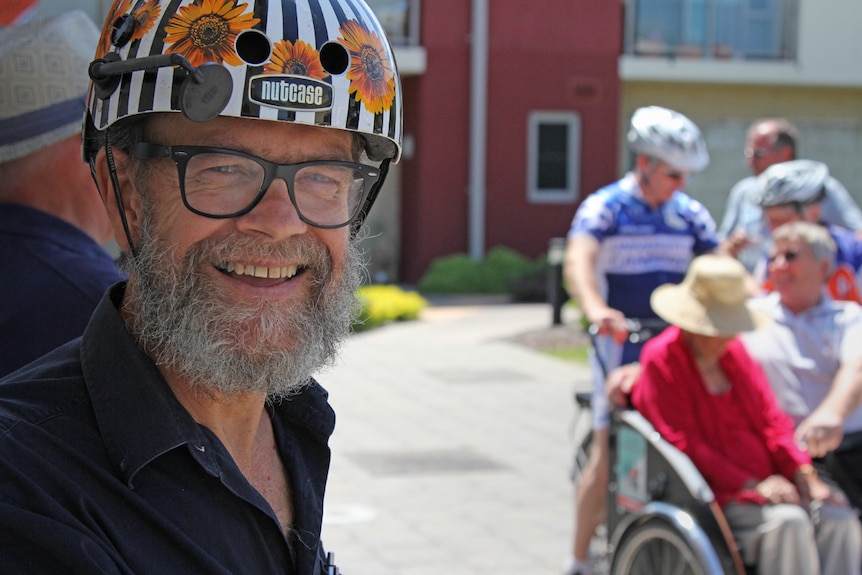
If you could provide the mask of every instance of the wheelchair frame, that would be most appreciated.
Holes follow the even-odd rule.
[[[607,518],[605,524],[605,541],[601,542],[611,575],[637,575],[672,573],[682,575],[745,575],[747,571],[740,557],[725,518],[704,478],[685,454],[662,438],[642,415],[634,410],[624,410],[613,413],[609,436],[609,481]],[[593,434],[588,431],[578,443],[572,476],[575,482],[586,459]],[[589,393],[577,393],[576,400],[581,409],[579,417],[589,419]]]

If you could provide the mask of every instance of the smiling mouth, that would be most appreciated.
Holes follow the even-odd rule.
[[[255,266],[232,262],[220,262],[215,266],[220,270],[227,273],[232,273],[241,276],[246,276],[258,278],[281,279],[289,279],[293,277],[297,274],[298,269],[297,265],[275,267]]]

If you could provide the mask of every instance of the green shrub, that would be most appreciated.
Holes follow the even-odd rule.
[[[509,293],[511,281],[531,271],[533,266],[532,262],[527,258],[509,248],[501,247],[495,247],[489,251],[480,267],[486,291],[490,293]]]
[[[511,249],[501,246],[497,246],[489,251],[483,261],[477,261],[465,254],[455,254],[435,259],[418,283],[417,287],[422,293],[435,294],[511,294],[517,297],[522,283],[538,276],[544,277],[546,263],[544,257],[534,262]]]
[[[483,280],[480,269],[480,263],[465,254],[455,254],[435,259],[418,283],[418,287],[421,292],[433,294],[472,293],[484,293]]]
[[[361,310],[359,316],[353,326],[354,331],[358,332],[372,329],[393,321],[402,321],[418,319],[420,312],[429,304],[419,293],[405,291],[395,285],[370,285],[358,288],[356,295],[361,305]]]

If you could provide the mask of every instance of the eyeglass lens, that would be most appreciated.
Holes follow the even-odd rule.
[[[263,191],[266,175],[266,168],[254,158],[224,153],[209,152],[195,154],[186,161],[184,180],[184,190],[186,201],[191,208],[205,214],[220,216],[230,215],[245,210],[256,201]],[[362,174],[349,163],[329,162],[311,162],[301,166],[281,166],[277,168],[276,177],[284,177],[293,193],[298,211],[305,219],[320,225],[339,225],[348,222],[355,214],[365,190],[365,181]]]
[[[754,158],[759,159],[764,157],[772,151],[769,149],[761,148],[757,149],[747,148],[744,151],[744,155],[746,159],[750,159]]]

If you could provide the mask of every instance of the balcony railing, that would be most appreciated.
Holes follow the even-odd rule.
[[[797,0],[625,0],[625,17],[624,54],[655,57],[752,60],[795,60],[797,51]]]
[[[420,12],[420,0],[366,0],[375,13],[386,31],[393,46],[412,47],[419,46]]]

